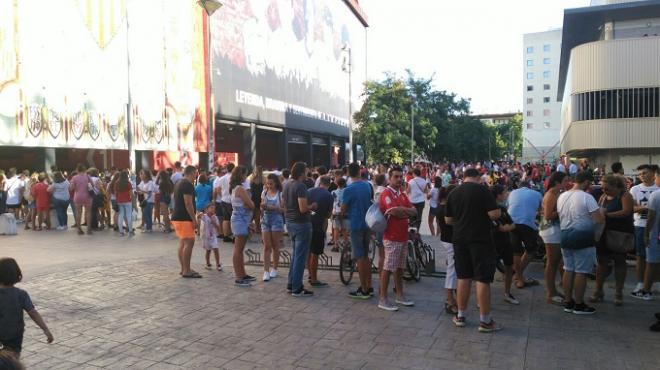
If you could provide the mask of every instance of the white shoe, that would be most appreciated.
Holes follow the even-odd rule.
[[[277,269],[271,269],[269,274],[270,278],[276,278],[278,275]]]
[[[271,277],[269,273],[269,272],[264,271],[262,280],[265,282],[269,281]]]

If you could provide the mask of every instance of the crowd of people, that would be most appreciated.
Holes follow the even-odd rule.
[[[178,257],[182,279],[203,277],[190,266],[195,240],[201,240],[207,270],[223,270],[218,249],[221,243],[233,244],[232,262],[235,286],[249,287],[258,279],[245,271],[244,249],[250,236],[259,234],[263,243],[263,283],[278,277],[279,257],[285,233],[294,248],[287,279],[287,293],[294,297],[313,297],[312,289],[328,286],[318,276],[318,259],[329,245],[334,252],[340,243],[349,244],[358,270],[359,286],[347,294],[352,299],[369,300],[375,294],[368,246],[376,240],[379,277],[378,308],[392,312],[415,304],[404,293],[403,277],[410,227],[420,229],[426,204],[430,204],[426,220],[430,231],[446,254],[446,310],[457,327],[464,327],[472,283],[476,285],[480,332],[493,332],[503,328],[490,315],[491,289],[498,261],[503,265],[504,303],[520,305],[511,291],[541,284],[527,272],[531,262],[541,253],[545,256],[544,277],[547,303],[561,306],[565,312],[583,316],[596,313],[595,304],[605,301],[604,281],[613,271],[615,280],[614,305],[623,305],[628,255],[636,257],[636,286],[629,296],[642,300],[651,300],[660,261],[658,233],[660,202],[660,171],[657,165],[639,165],[636,179],[627,178],[620,163],[613,164],[609,173],[603,166],[592,170],[586,160],[579,163],[525,164],[504,162],[456,163],[424,163],[403,167],[392,165],[361,166],[354,163],[341,168],[309,167],[300,161],[287,170],[265,172],[258,166],[249,174],[246,167],[230,163],[211,172],[178,163],[173,168],[155,172],[143,168],[136,176],[128,170],[86,168],[81,164],[70,174],[53,167],[49,173],[17,172],[14,168],[0,174],[0,213],[10,213],[27,230],[67,230],[69,206],[74,216],[74,227],[79,235],[113,228],[119,237],[134,235],[138,212],[141,232],[150,233],[158,226],[163,233],[175,232],[179,240]],[[52,336],[25,292],[13,287],[22,277],[17,263],[9,258],[0,260],[0,304],[14,300],[43,328],[50,342]],[[383,232],[373,232],[364,218],[374,203],[387,222]],[[20,352],[20,340],[17,336],[0,339],[4,346]],[[595,275],[595,290],[586,296],[588,276]],[[387,298],[390,276],[394,283],[394,300]],[[660,332],[660,319],[650,329]],[[51,221],[51,208],[57,216]]]

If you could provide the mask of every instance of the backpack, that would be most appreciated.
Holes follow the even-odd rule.
[[[378,202],[374,202],[369,208],[366,213],[365,217],[365,221],[369,228],[374,232],[379,233],[384,232],[387,227],[387,221],[380,209]]]
[[[12,288],[4,288],[0,290],[0,329],[0,342],[8,340],[15,339],[20,334],[23,329],[22,310],[18,295],[18,289]]]

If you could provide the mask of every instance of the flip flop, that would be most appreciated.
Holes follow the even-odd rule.
[[[182,276],[181,274],[182,278],[202,278],[202,277],[199,273],[195,272],[191,272],[191,273],[183,275]]]
[[[564,298],[560,295],[556,295],[547,299],[547,302],[551,304],[562,305],[564,304]]]
[[[524,285],[527,287],[540,285],[539,281],[536,280],[532,278],[526,278],[524,282]]]

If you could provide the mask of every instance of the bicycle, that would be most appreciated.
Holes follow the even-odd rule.
[[[406,269],[407,274],[403,276],[408,280],[420,281],[421,277],[421,270],[427,268],[425,267],[429,264],[430,256],[428,252],[432,248],[424,243],[415,224],[410,224],[407,246]]]

